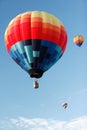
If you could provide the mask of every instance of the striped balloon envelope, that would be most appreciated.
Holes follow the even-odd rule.
[[[15,62],[20,66],[26,71],[29,73],[30,77],[40,78],[43,74],[46,71],[58,61],[63,54],[65,50],[67,42],[67,33],[65,28],[61,21],[53,15],[43,11],[29,11],[31,12],[27,12],[20,14],[11,20],[5,32],[5,38],[6,48],[8,52]]]
[[[74,36],[73,42],[75,42],[73,43],[80,47],[84,42],[84,37],[81,35],[76,35],[78,36]]]

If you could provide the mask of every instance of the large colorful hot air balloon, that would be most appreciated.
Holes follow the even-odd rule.
[[[40,11],[29,11],[31,12],[26,12],[15,17],[9,24],[5,32],[5,38],[6,48],[8,52],[15,62],[19,65],[26,71],[29,73],[30,77],[39,78],[42,76],[45,71],[46,71],[58,61],[63,54],[65,50],[67,42],[67,33],[64,26],[61,21],[54,16],[46,12]]]
[[[74,36],[73,42],[75,42],[73,43],[80,47],[84,42],[84,37],[81,35],[76,35],[78,36]]]

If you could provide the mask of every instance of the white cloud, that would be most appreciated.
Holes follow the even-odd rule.
[[[75,119],[71,121],[68,123],[66,128],[69,130],[87,130],[87,117],[82,117]]]
[[[10,119],[7,119],[3,121],[0,121],[0,129],[3,130],[15,130],[13,129],[20,130],[87,130],[87,117],[85,116],[83,117],[79,117],[81,118],[74,119],[70,121],[62,121],[51,119],[43,119],[37,118],[31,119],[23,117],[14,118]]]

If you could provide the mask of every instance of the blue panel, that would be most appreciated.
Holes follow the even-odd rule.
[[[40,50],[41,40],[39,39],[32,39],[32,45],[33,51],[39,51]]]
[[[43,63],[39,63],[38,67],[42,69],[44,71],[48,70],[48,69],[58,61],[61,56],[62,56],[63,52],[60,46],[58,46],[58,45],[48,41],[44,41],[44,39],[41,43],[42,46],[48,47],[48,49],[46,53],[48,53],[46,55],[44,54],[45,56],[42,62]],[[48,54],[49,54],[49,58],[48,56],[46,56]]]
[[[80,46],[83,44],[79,42],[78,44],[75,44],[80,47]]]
[[[17,42],[15,45],[15,46],[21,55],[22,54],[25,52],[24,49],[23,42],[21,41],[22,42]]]
[[[28,46],[24,46],[25,51],[27,58],[27,59],[30,64],[33,63],[34,59],[33,58],[33,54],[32,45],[26,45]]]
[[[24,70],[29,71],[29,69],[33,68],[34,66],[34,68],[43,70],[44,72],[46,71],[52,66],[59,60],[63,53],[62,48],[56,44],[52,42],[44,40],[39,40],[35,39],[37,40],[29,40],[18,42],[14,45],[11,48],[10,53],[11,57],[15,60],[15,63],[16,61],[18,65],[19,64]]]
[[[17,43],[11,47],[10,54],[13,59],[26,71],[27,71],[31,68],[28,62],[26,56],[26,54],[23,49],[23,53],[22,51],[23,47],[22,49],[21,46],[22,48],[21,43]],[[21,45],[18,45],[19,44]]]
[[[39,57],[40,53],[39,51],[33,51],[33,57]]]

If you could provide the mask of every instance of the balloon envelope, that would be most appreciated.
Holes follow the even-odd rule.
[[[63,103],[62,106],[65,110],[68,106],[68,103]]]
[[[84,37],[82,35],[78,35],[76,36],[75,36],[73,40],[74,44],[75,44],[80,47],[84,42]]]
[[[5,32],[5,41],[7,50],[10,55],[16,63],[29,73],[31,77],[40,78],[43,74],[46,71],[58,61],[63,54],[65,50],[67,42],[67,34],[64,26],[61,21],[54,16],[46,12],[40,11],[32,11],[30,12],[26,12],[22,14],[20,14],[13,19],[12,20],[9,24]]]

